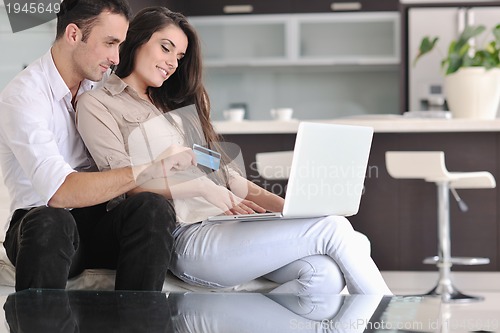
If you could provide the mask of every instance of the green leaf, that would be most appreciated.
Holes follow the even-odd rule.
[[[484,25],[481,25],[477,26],[469,26],[465,27],[465,28],[459,36],[459,37],[457,41],[455,50],[461,50],[464,45],[468,44],[468,41],[472,38],[482,33],[486,29]]]
[[[448,58],[448,68],[446,72],[447,75],[455,72],[461,67],[462,67],[463,62],[463,58],[456,53],[452,53],[454,54],[450,54]]]
[[[500,23],[493,28],[492,32],[495,38],[495,43],[496,45],[500,45]]]
[[[418,59],[425,54],[426,54],[433,50],[438,40],[438,37],[434,37],[432,40],[427,36],[422,39],[419,49],[419,52],[416,57],[413,64],[415,66]]]
[[[450,42],[447,55],[441,62],[441,65],[444,70],[446,75],[454,73],[461,67],[482,66],[488,69],[496,67],[500,68],[500,23],[491,30],[494,37],[493,40],[485,44],[483,49],[479,49],[473,54],[471,54],[471,48],[470,39],[475,37],[482,33],[487,29],[482,25],[474,26],[467,26],[458,37],[457,39]],[[434,49],[438,40],[437,36],[431,40],[429,37],[424,37],[419,48],[419,53],[415,59],[414,64],[420,57]]]

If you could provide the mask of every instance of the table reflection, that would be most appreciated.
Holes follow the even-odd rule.
[[[392,319],[388,309],[397,309],[402,304],[410,305],[414,311],[424,298],[407,299],[400,297],[328,295],[299,296],[282,294],[234,293],[174,293],[168,294],[156,292],[118,292],[29,290],[9,295],[4,306],[6,320],[11,332],[163,332],[197,332],[210,333],[239,332],[352,332],[377,331],[402,327],[382,327]]]

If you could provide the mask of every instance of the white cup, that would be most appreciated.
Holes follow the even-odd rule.
[[[274,120],[283,121],[287,121],[292,119],[293,111],[293,109],[291,108],[275,108],[277,109],[272,109],[271,108],[270,113]]]
[[[244,119],[245,111],[244,109],[240,108],[232,108],[234,109],[230,109],[223,111],[223,115],[226,120],[229,121],[241,121]]]

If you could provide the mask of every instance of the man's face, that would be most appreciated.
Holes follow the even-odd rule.
[[[103,78],[103,74],[108,70],[110,66],[119,62],[119,46],[125,39],[128,27],[128,21],[123,15],[115,14],[105,11],[99,15],[98,20],[90,32],[86,41],[79,41],[74,51],[73,55],[75,67],[75,71],[83,78],[95,81],[99,81]]]

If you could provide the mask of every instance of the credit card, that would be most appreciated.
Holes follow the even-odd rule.
[[[218,170],[220,166],[221,154],[215,151],[196,144],[193,144],[193,151],[196,157],[197,163],[213,170]]]

